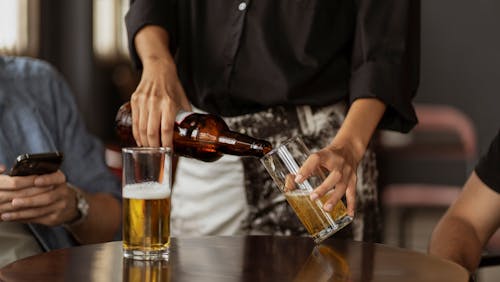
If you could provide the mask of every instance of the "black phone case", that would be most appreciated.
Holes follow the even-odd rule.
[[[62,164],[63,158],[63,154],[60,152],[47,152],[49,153],[29,154],[24,154],[18,156],[14,165],[10,173],[11,176],[19,176],[38,175],[52,173],[58,170]]]

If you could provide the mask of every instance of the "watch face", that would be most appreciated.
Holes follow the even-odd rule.
[[[67,224],[71,225],[75,225],[80,223],[87,217],[89,208],[89,205],[82,191],[76,187],[69,183],[67,183],[68,188],[69,188],[75,191],[77,203],[76,207],[77,207],[80,216],[71,222]]]
[[[84,217],[87,215],[89,206],[84,196],[80,193],[78,195],[78,201],[77,208],[78,208],[80,212],[82,217]]]

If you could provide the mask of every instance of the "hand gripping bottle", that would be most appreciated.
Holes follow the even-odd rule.
[[[173,144],[174,153],[181,156],[193,158],[208,162],[216,161],[224,154],[243,156],[248,156],[261,157],[272,149],[272,145],[267,141],[258,139],[232,131],[229,128],[222,118],[216,115],[181,111],[176,115],[176,121],[174,125]],[[123,146],[135,146],[136,144],[132,134],[132,124],[131,107],[129,101],[120,107],[116,116],[116,129]]]

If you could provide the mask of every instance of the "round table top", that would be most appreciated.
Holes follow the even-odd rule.
[[[316,246],[310,238],[285,236],[253,236],[229,237],[216,237],[172,238],[169,260],[156,262],[138,261],[122,258],[122,245],[120,241],[57,250],[40,254],[17,261],[0,269],[0,281],[7,281],[187,281],[219,282],[230,281],[371,281],[397,282],[428,281],[452,282],[468,281],[468,272],[457,264],[418,252],[391,247],[380,244],[358,242],[331,238]]]

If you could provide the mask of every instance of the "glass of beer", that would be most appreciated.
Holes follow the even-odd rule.
[[[123,235],[123,255],[127,258],[142,260],[168,260],[170,240],[170,216],[171,176],[172,172],[171,165],[171,150],[167,148],[160,148],[135,147],[122,149],[123,164],[122,189],[123,205],[122,203],[123,215],[122,229]]]
[[[347,214],[347,210],[343,201],[338,201],[331,212],[327,212],[322,208],[329,196],[328,193],[319,199],[312,201],[310,195],[314,188],[320,185],[326,177],[325,171],[319,170],[317,171],[302,183],[296,183],[295,178],[299,169],[306,160],[310,153],[300,137],[296,136],[286,141],[277,147],[260,159],[263,164],[277,186],[284,195],[286,199],[314,241],[318,244],[350,223],[353,219]]]

